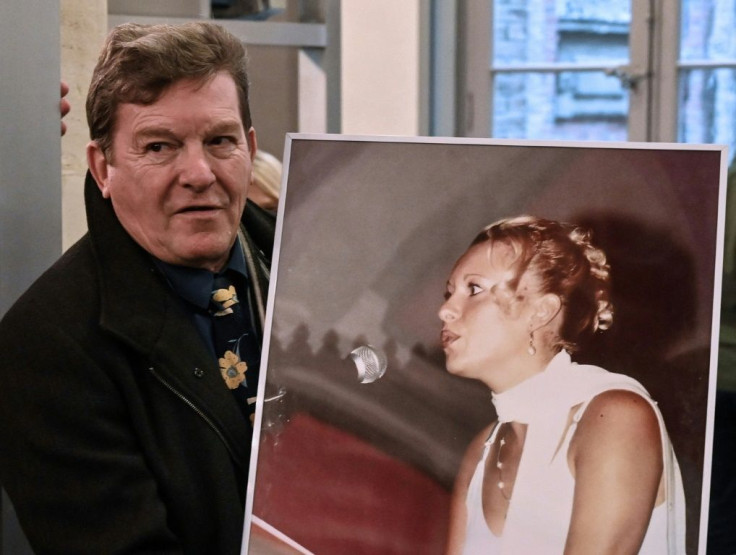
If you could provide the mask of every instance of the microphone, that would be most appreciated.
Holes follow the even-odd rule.
[[[357,369],[358,379],[361,383],[371,383],[378,380],[385,374],[387,367],[387,360],[385,354],[376,348],[370,345],[362,345],[351,351],[350,356]]]

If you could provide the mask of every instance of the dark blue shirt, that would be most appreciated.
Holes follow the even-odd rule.
[[[212,328],[212,320],[209,309],[215,276],[228,272],[235,286],[238,297],[241,301],[249,299],[248,290],[248,278],[246,262],[238,239],[236,239],[226,266],[220,273],[216,274],[208,270],[181,266],[170,264],[154,258],[154,262],[163,273],[172,289],[185,301],[184,306],[190,314],[197,329],[207,345],[212,355],[216,360]],[[250,304],[247,300],[242,308],[250,310]]]

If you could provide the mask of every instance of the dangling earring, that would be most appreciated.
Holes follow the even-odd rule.
[[[527,351],[530,356],[534,356],[535,355],[537,351],[534,345],[533,331],[529,331],[529,345]]]

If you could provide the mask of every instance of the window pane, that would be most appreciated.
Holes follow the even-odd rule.
[[[506,72],[502,70],[492,72],[493,88],[493,113],[492,136],[510,138],[626,140],[628,103],[628,93],[617,78],[607,76],[603,71],[584,71]],[[493,0],[493,57],[492,70],[502,66],[557,63],[566,65],[589,64],[611,67],[628,64],[631,9],[630,0],[608,0],[604,2],[591,2],[587,0]]]
[[[690,67],[680,71],[678,82],[678,141],[690,143],[713,143],[729,145],[732,160],[736,143],[736,70],[732,67]],[[691,60],[732,63],[736,60],[736,41],[734,35],[736,20],[736,0],[682,0],[681,17],[680,61],[685,63]]]
[[[736,42],[734,38],[734,31],[736,23],[736,0],[682,0],[681,9],[681,26],[680,59],[684,61],[691,60],[727,60],[736,58]]]
[[[493,136],[500,138],[517,138],[626,141],[627,134],[628,93],[617,78],[606,75],[602,72],[563,72],[558,74],[548,73],[503,73],[495,77],[494,88]]]
[[[736,69],[720,68],[722,69],[702,69],[682,71],[680,75],[679,90],[679,112],[678,141],[690,143],[713,143],[730,145],[731,149],[730,153],[733,158],[733,147],[736,142],[734,135],[736,128]]]
[[[628,59],[628,35],[631,18],[630,0],[608,0],[604,2],[591,2],[587,0],[494,0],[493,11],[493,64],[502,64],[534,62],[585,61],[604,59]]]

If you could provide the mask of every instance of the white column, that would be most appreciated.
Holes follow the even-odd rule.
[[[413,135],[426,134],[428,130],[428,40],[429,0],[343,0],[341,4],[341,76],[342,132],[346,134],[370,134]]]
[[[70,85],[70,91],[67,97],[72,105],[72,109],[65,119],[68,131],[61,141],[62,147],[62,245],[65,250],[86,232],[86,224],[83,196],[83,184],[87,166],[85,156],[85,146],[89,139],[85,110],[85,100],[93,69],[101,46],[107,31],[107,0],[61,0],[61,76]]]

